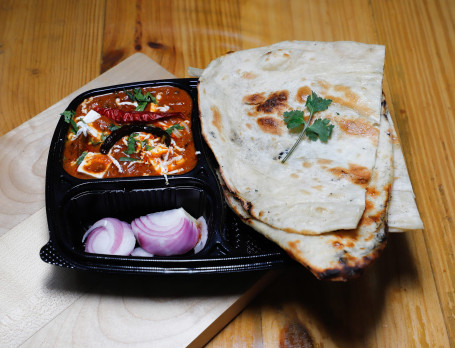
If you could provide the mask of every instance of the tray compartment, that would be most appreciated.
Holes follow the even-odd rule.
[[[65,252],[77,258],[88,258],[91,254],[85,254],[82,238],[90,226],[100,219],[107,217],[114,217],[129,223],[136,218],[155,212],[182,207],[195,218],[202,216],[206,219],[209,231],[209,240],[213,233],[218,233],[219,228],[216,223],[215,215],[212,209],[214,205],[214,197],[210,194],[211,190],[203,185],[181,185],[174,187],[152,188],[134,188],[126,186],[121,189],[107,190],[97,188],[93,184],[83,186],[71,191],[62,201],[62,217],[57,223],[57,229],[62,232],[55,236],[55,240]],[[109,260],[109,255],[104,257]]]
[[[178,175],[100,179],[81,179],[71,176],[63,169],[62,162],[64,144],[69,125],[61,118],[54,133],[49,153],[46,177],[46,207],[50,236],[49,242],[42,248],[40,254],[43,261],[64,267],[114,273],[189,274],[196,273],[225,273],[269,269],[281,266],[289,261],[284,251],[244,224],[226,205],[214,171],[217,165],[201,134],[197,98],[197,79],[175,79],[171,80],[147,81],[107,87],[88,91],[76,97],[69,105],[67,110],[73,110],[84,100],[89,97],[121,90],[152,86],[174,86],[186,91],[193,99],[192,122],[193,139],[198,156],[196,167],[188,173]],[[205,248],[197,254],[190,252],[184,255],[177,256],[145,258],[90,254],[85,252],[82,237],[87,229],[100,218],[113,217],[129,222],[138,217],[149,213],[182,207],[194,217],[204,216],[208,225],[209,237]]]

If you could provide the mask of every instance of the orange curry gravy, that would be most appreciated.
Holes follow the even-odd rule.
[[[171,143],[169,147],[165,145],[163,138],[149,133],[137,132],[125,136],[114,145],[106,155],[100,154],[100,146],[109,134],[117,127],[128,125],[128,123],[119,124],[107,117],[91,112],[91,116],[99,117],[92,122],[83,124],[82,119],[95,107],[114,108],[129,112],[135,110],[136,106],[123,91],[89,98],[79,105],[73,117],[74,122],[78,125],[78,132],[72,131],[71,124],[67,136],[63,158],[63,168],[71,175],[82,179],[145,176],[169,175],[186,173],[195,167],[197,161],[195,148],[191,131],[191,122],[192,100],[188,93],[178,88],[170,86],[148,87],[141,89],[144,96],[148,91],[158,101],[158,105],[152,102],[147,105],[144,111],[171,112],[181,112],[183,116],[174,116],[145,123],[165,130],[174,125],[179,125],[176,130],[175,126],[171,134]]]

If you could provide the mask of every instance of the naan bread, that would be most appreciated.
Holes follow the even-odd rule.
[[[401,232],[410,230],[423,229],[424,227],[418,211],[412,186],[406,166],[405,161],[398,137],[390,114],[384,98],[382,103],[383,111],[392,127],[393,151],[394,179],[388,213],[388,224],[390,232]]]
[[[228,54],[213,61],[203,72],[198,88],[202,131],[220,166],[220,173],[229,191],[236,197],[243,209],[255,220],[271,228],[296,234],[317,235],[338,230],[355,229],[364,214],[366,187],[373,175],[379,138],[384,50],[384,46],[345,42],[303,42],[293,41]],[[333,101],[326,111],[317,113],[316,118],[328,118],[335,126],[330,141],[324,143],[305,139],[285,164],[281,163],[280,158],[296,141],[299,132],[288,131],[283,121],[283,112],[290,110],[304,110],[306,98],[312,91]]]
[[[366,207],[358,226],[354,230],[337,231],[317,236],[309,236],[286,232],[272,227],[250,216],[231,192],[222,184],[226,200],[235,213],[241,217],[243,221],[287,251],[289,255],[309,269],[318,279],[344,281],[359,276],[368,265],[378,257],[386,244],[387,228],[385,218],[387,214],[387,203],[389,199],[393,177],[393,166],[392,131],[385,114],[381,121],[378,149],[371,179],[366,188]]]
[[[214,60],[201,74],[199,88],[199,103],[203,135],[219,163],[219,177],[227,203],[244,222],[286,250],[288,254],[306,267],[319,279],[346,280],[358,276],[374,260],[379,256],[385,245],[389,228],[393,231],[423,228],[416,205],[413,192],[396,132],[382,96],[382,83],[384,47],[350,42],[303,42],[293,41],[229,54]],[[293,110],[303,110],[308,117],[305,102],[311,91],[332,102],[327,110],[316,114],[316,118],[328,119],[334,126],[331,138],[327,143],[305,139],[284,165],[281,160],[296,141],[300,131],[289,131],[283,121],[283,112]]]

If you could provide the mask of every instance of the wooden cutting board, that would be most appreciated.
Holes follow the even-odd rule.
[[[210,277],[204,276],[170,279],[146,275],[136,276],[98,274],[61,268],[44,263],[39,256],[39,250],[49,240],[44,199],[45,170],[49,145],[60,114],[74,97],[84,91],[97,87],[137,81],[173,78],[171,74],[145,55],[137,53],[46,110],[0,138],[0,247],[2,262],[0,266],[0,345],[9,346],[106,346],[113,347],[125,345],[167,347],[199,346],[205,343],[242,310],[251,299],[275,277],[275,272],[239,274]]]

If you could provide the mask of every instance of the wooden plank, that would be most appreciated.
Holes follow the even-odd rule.
[[[145,53],[170,72],[179,77],[188,76],[187,70],[188,66],[204,67],[214,58],[229,51],[242,49],[239,31],[239,5],[234,1],[225,0],[221,1],[171,1],[163,0],[155,1],[129,2],[118,0],[108,0],[106,4],[106,22],[104,34],[103,59],[103,70],[115,64],[124,57],[138,51]],[[122,31],[116,30],[116,24],[122,22]]]
[[[44,207],[0,238],[0,253],[4,259],[0,269],[0,334],[2,345],[14,347],[20,345],[31,347],[42,346],[101,346],[118,347],[130,344],[137,346],[182,347],[190,345],[199,346],[204,344],[246,306],[249,301],[273,279],[275,273],[258,273],[211,277],[206,276],[198,277],[162,278],[164,277],[115,275],[85,272],[58,268],[40,261],[37,247],[44,245],[49,238]]]
[[[84,84],[99,75],[99,64],[101,57],[102,34],[104,10],[104,2],[99,0],[66,1],[54,0],[45,1],[11,0],[3,0],[0,7],[0,78],[0,89],[2,93],[0,100],[0,136],[13,129]]]
[[[71,94],[33,118],[6,134],[0,137],[0,161],[2,165],[0,169],[0,235],[5,233],[13,227],[44,206],[44,184],[48,150],[52,136],[61,112],[65,109],[73,98],[84,91],[98,87],[150,79],[169,78],[174,76],[143,54],[136,54]]]
[[[380,1],[354,0],[332,1],[229,1],[114,1],[78,2],[87,6],[83,9],[69,1],[41,1],[33,3],[7,0],[0,7],[0,64],[6,68],[0,70],[1,90],[25,91],[29,105],[15,103],[12,92],[0,99],[1,105],[0,134],[4,133],[85,83],[98,74],[101,51],[104,71],[135,52],[145,52],[178,76],[187,76],[186,66],[204,67],[215,57],[227,51],[264,45],[286,39],[325,40],[349,40],[387,44],[385,76],[386,90],[403,143],[403,148],[426,229],[413,235],[392,236],[385,253],[364,277],[346,286],[314,282],[306,272],[294,270],[282,276],[277,283],[219,334],[208,346],[277,346],[281,343],[306,342],[328,346],[383,346],[387,345],[446,346],[455,341],[454,324],[454,216],[453,141],[454,70],[455,6],[453,1]],[[40,126],[31,122],[25,129],[36,152],[35,157],[27,157],[33,166],[21,166],[10,156],[0,155],[0,162],[7,171],[0,171],[0,194],[10,204],[18,204],[17,209],[8,209],[8,204],[0,204],[0,232],[13,221],[13,226],[41,207],[47,144],[32,131]],[[90,315],[81,299],[70,311],[63,311],[59,320],[75,322]],[[0,148],[11,142],[10,150],[28,153],[15,132]],[[59,89],[51,89],[36,99],[39,87],[51,85],[58,78]],[[46,346],[45,335],[37,333],[36,340]],[[99,309],[101,302],[87,298],[87,302]],[[18,175],[24,173],[32,180],[21,182]],[[68,334],[70,325],[55,324],[56,331],[61,325]],[[105,21],[100,9],[106,3]],[[54,336],[56,345],[65,337]],[[81,69],[72,69],[73,59]],[[371,316],[361,311],[371,307]],[[77,45],[78,51],[72,51],[69,45]],[[37,43],[29,45],[33,37]],[[60,37],[53,42],[49,37]]]
[[[376,20],[378,33],[382,41],[387,42],[386,72],[390,86],[395,113],[396,123],[400,131],[403,143],[403,149],[425,227],[423,235],[419,236],[429,252],[432,274],[435,280],[449,335],[451,341],[455,343],[455,238],[454,232],[455,206],[455,198],[453,194],[455,187],[453,152],[455,148],[455,142],[451,133],[455,126],[453,111],[455,103],[455,91],[452,84],[455,79],[455,69],[452,63],[455,55],[455,34],[454,26],[455,3],[451,1],[416,1],[395,2],[371,1]],[[425,253],[424,248],[419,244],[418,249]]]
[[[2,192],[21,191],[23,195],[0,196],[0,207],[14,211],[21,207],[22,215],[15,216],[7,210],[2,216],[4,232],[0,235],[0,253],[5,260],[0,267],[0,335],[5,346],[70,345],[82,346],[97,345],[119,346],[130,343],[136,345],[170,347],[204,344],[244,308],[250,300],[272,280],[274,273],[256,273],[217,277],[167,278],[117,276],[90,273],[58,268],[41,262],[38,249],[48,241],[48,230],[44,204],[44,166],[40,162],[46,159],[50,140],[61,112],[75,96],[86,90],[101,86],[157,78],[173,78],[171,74],[143,54],[135,54],[45,111],[0,138],[0,160],[5,164],[0,171]],[[13,228],[8,228],[8,224],[17,224],[17,219],[26,217],[24,221]],[[35,134],[48,140],[37,145]],[[35,172],[24,170],[31,163],[35,163]],[[31,160],[18,164],[17,158]],[[35,195],[30,198],[31,187],[35,188]]]
[[[185,32],[186,42],[198,43],[200,48],[195,52],[189,52],[176,34],[180,29],[175,23],[174,13],[178,14],[180,10],[177,5],[160,6],[154,15],[164,19],[159,24],[159,29],[149,27],[143,32],[151,32],[159,38],[157,42],[165,42],[169,45],[156,45],[156,50],[154,54],[160,54],[160,62],[168,64],[171,70],[184,72],[181,67],[166,62],[166,53],[164,47],[172,48],[176,52],[184,51],[183,57],[196,57],[193,62],[198,62],[194,66],[203,67],[213,58],[220,54],[213,48],[220,44],[216,34],[224,31],[226,37],[237,38],[236,31],[242,30],[242,41],[231,40],[230,48],[245,48],[268,44],[274,42],[287,39],[330,40],[353,40],[372,43],[381,43],[376,31],[377,27],[368,2],[362,1],[329,2],[325,1],[313,2],[257,2],[251,1],[232,6],[220,16],[219,3],[215,5],[210,3],[198,8],[192,1],[185,4],[188,17],[200,19],[196,21],[190,21]],[[414,297],[406,302],[408,306],[418,301],[418,295],[422,295],[420,284],[415,290]],[[414,340],[412,335],[395,334],[406,343]],[[422,278],[428,280],[424,285],[425,289],[432,283],[431,272],[427,272]],[[438,295],[430,290],[426,295],[432,304]],[[234,331],[234,337],[239,337],[239,343],[243,343],[244,331]],[[424,243],[417,244],[419,254],[427,254]],[[433,311],[424,311],[427,320],[432,315]],[[228,327],[226,335],[226,340],[233,334]],[[240,23],[234,20],[240,13],[241,19]],[[436,320],[438,329],[441,329],[441,321]],[[141,23],[139,20],[135,21],[131,17],[130,22]],[[173,33],[173,36],[166,36],[162,33]],[[223,21],[230,24],[232,26],[223,25]],[[203,17],[198,17],[198,13],[203,13]],[[218,344],[225,341],[214,340]],[[303,14],[312,14],[306,18]],[[414,243],[411,237],[408,243]],[[399,323],[401,318],[395,318]],[[288,25],[281,25],[284,21]],[[434,313],[438,314],[438,307]],[[206,33],[215,33],[211,35]]]
[[[333,338],[333,324],[326,323],[322,318],[316,325],[315,318],[324,314],[308,312],[307,306],[311,305],[301,298],[309,297],[319,303],[330,301],[344,302],[344,296],[335,294],[317,296],[318,291],[308,293],[307,288],[316,287],[323,294],[327,294],[326,285],[312,282],[298,286],[298,294],[289,301],[290,305],[286,307],[279,301],[271,310],[269,303],[283,297],[287,304],[289,296],[289,287],[277,287],[267,290],[260,304],[263,309],[262,318],[263,327],[252,338],[235,323],[243,321],[243,316],[254,315],[256,309],[247,308],[234,322],[214,339],[209,346],[222,346],[233,337],[235,344],[241,345],[251,341],[278,342],[281,338],[281,331],[286,325],[298,328],[293,337],[304,340],[308,333],[316,344],[332,346],[342,345],[365,346],[382,346],[393,345],[397,342],[419,345],[446,345],[448,341],[435,287],[423,233],[402,237],[391,237],[390,244],[397,243],[408,252],[408,258],[400,260],[402,250],[395,248],[396,255],[391,257],[396,261],[388,263],[390,269],[379,274],[374,273],[376,269],[368,270],[366,277],[362,278],[363,286],[371,291],[378,284],[387,284],[382,295],[390,301],[382,307],[376,307],[385,314],[369,320],[368,313],[350,318],[349,323],[345,328],[346,334]],[[388,18],[379,17],[367,1],[319,2],[261,2],[249,1],[242,4],[241,13],[245,14],[241,22],[241,29],[246,38],[242,43],[248,47],[253,47],[257,43],[265,44],[288,39],[323,40],[352,40],[373,43],[389,43],[377,33],[381,25],[388,22]],[[366,294],[358,291],[355,306],[361,308],[370,308],[372,301]],[[391,93],[388,89],[390,63],[387,63],[385,80],[386,93],[393,102],[398,88]],[[295,317],[296,313],[305,318],[298,325],[282,319],[284,324],[278,325],[283,316]],[[350,336],[357,325],[366,330],[366,334]],[[287,280],[292,283],[305,276],[300,273],[291,275]],[[403,272],[397,275],[392,272],[397,266],[411,273]],[[406,9],[395,10],[398,22]],[[409,152],[404,154],[411,158],[415,155]],[[301,323],[308,330],[299,330]],[[383,9],[381,14],[389,14],[388,10]],[[421,141],[422,137],[416,137],[414,141]],[[392,114],[396,103],[391,104]],[[216,13],[206,13],[216,18]],[[390,282],[391,277],[396,277],[396,281]],[[420,193],[425,192],[425,188],[421,188]],[[410,22],[413,16],[406,17]],[[453,296],[444,296],[451,300]],[[402,136],[409,136],[405,131]],[[409,43],[414,41],[407,38]]]
[[[410,346],[429,347],[440,346],[447,347],[450,343],[445,328],[433,279],[423,280],[422,275],[431,273],[428,256],[418,254],[416,244],[424,243],[421,233],[411,239],[408,234],[391,235],[389,244],[384,254],[361,278],[347,283],[331,283],[318,281],[306,271],[302,269],[288,270],[266,289],[261,296],[226,328],[211,341],[208,347],[227,346],[228,336],[232,341],[232,345],[245,346],[250,342],[259,342],[258,346],[270,347],[274,346],[295,347],[309,346],[322,347],[379,347]],[[249,330],[238,326],[249,317],[253,317],[258,328]],[[260,315],[256,314],[259,307]]]

